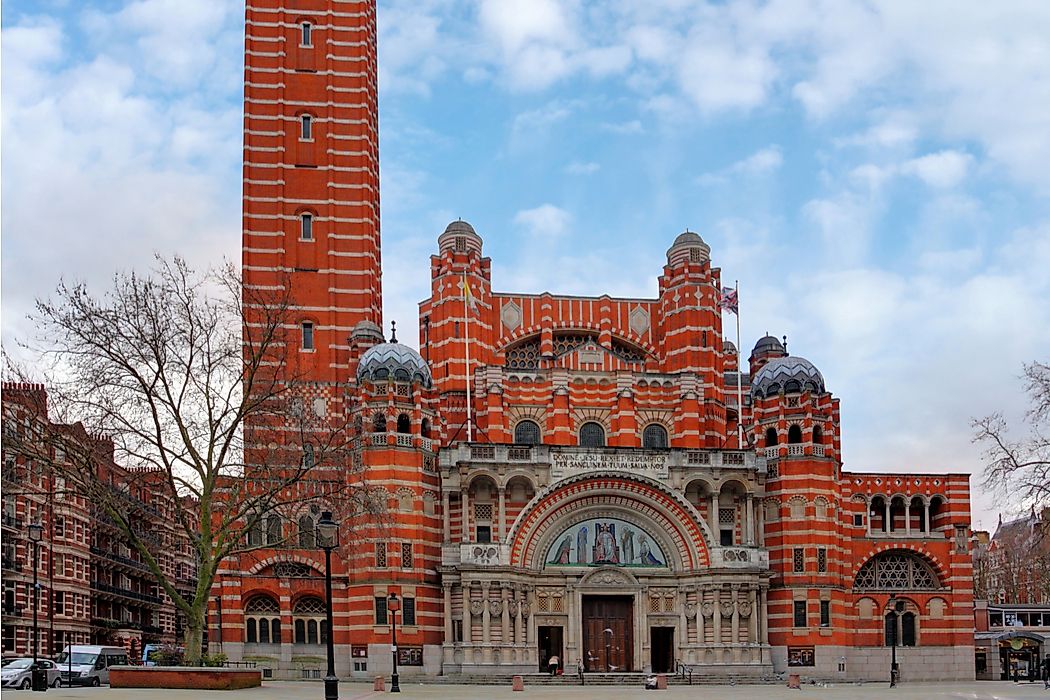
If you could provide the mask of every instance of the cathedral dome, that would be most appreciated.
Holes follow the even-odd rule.
[[[758,340],[752,351],[752,356],[757,356],[766,353],[774,352],[781,354],[786,354],[786,349],[780,340],[768,334]]]
[[[770,359],[753,377],[751,391],[755,398],[776,394],[781,391],[792,392],[810,391],[822,393],[826,391],[823,376],[813,364],[804,358],[793,356]]]
[[[687,230],[677,236],[667,253],[668,264],[672,265],[686,261],[696,263],[702,263],[710,260],[710,248],[697,233]]]
[[[366,351],[359,362],[356,375],[358,382],[364,381],[381,382],[390,379],[407,382],[417,382],[430,389],[432,382],[431,372],[420,354],[413,349],[395,341],[377,345]]]
[[[450,250],[457,253],[462,253],[470,251],[480,254],[482,250],[483,242],[481,238],[470,223],[459,219],[448,224],[445,230],[438,238],[438,244],[441,251]]]

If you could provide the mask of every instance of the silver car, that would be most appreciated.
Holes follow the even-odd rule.
[[[32,684],[31,676],[33,668],[33,658],[18,658],[6,663],[0,669],[0,687],[6,688],[30,689]],[[54,662],[46,659],[37,659],[37,667],[46,670],[47,674],[48,685],[52,687],[59,687],[61,683],[61,672]]]

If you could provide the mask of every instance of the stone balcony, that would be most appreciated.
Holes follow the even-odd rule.
[[[609,447],[595,448],[572,446],[492,444],[486,443],[458,443],[440,451],[440,465],[443,471],[460,464],[498,465],[541,464],[550,466],[552,478],[558,479],[575,472],[604,470],[638,473],[655,478],[666,478],[669,473],[698,468],[712,468],[759,472],[766,472],[766,457],[757,455],[753,450],[678,449],[660,450]]]

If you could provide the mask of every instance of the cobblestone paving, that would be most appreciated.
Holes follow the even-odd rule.
[[[533,687],[522,693],[513,693],[509,687],[402,684],[401,699],[417,698],[423,700],[497,700],[502,698],[517,700],[570,698],[574,699],[625,700],[636,698],[651,700],[675,700],[688,698],[699,700],[761,700],[787,698],[812,698],[820,700],[871,700],[886,698],[897,700],[1022,700],[1030,698],[1050,699],[1050,690],[1044,690],[1042,683],[979,682],[969,683],[904,684],[892,690],[882,684],[846,685],[827,687],[805,686],[801,691],[773,686],[711,686],[673,687],[665,691],[645,691],[641,688],[617,687]],[[80,698],[87,700],[248,700],[323,700],[324,691],[322,683],[269,682],[259,689],[226,692],[212,691],[144,690],[97,688],[52,689],[45,697],[54,700],[62,698]],[[379,700],[384,694],[373,692],[370,685],[343,682],[340,686],[340,700]]]

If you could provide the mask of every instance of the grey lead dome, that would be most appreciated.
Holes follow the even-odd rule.
[[[770,360],[753,376],[751,388],[752,396],[756,398],[777,394],[783,391],[788,393],[806,391],[826,393],[824,378],[818,369],[809,361],[801,357],[789,356]]]
[[[420,354],[413,349],[397,342],[390,342],[377,345],[365,352],[359,363],[356,375],[359,383],[363,381],[380,382],[392,379],[396,381],[419,383],[426,388],[430,388],[432,384],[431,372]]]

